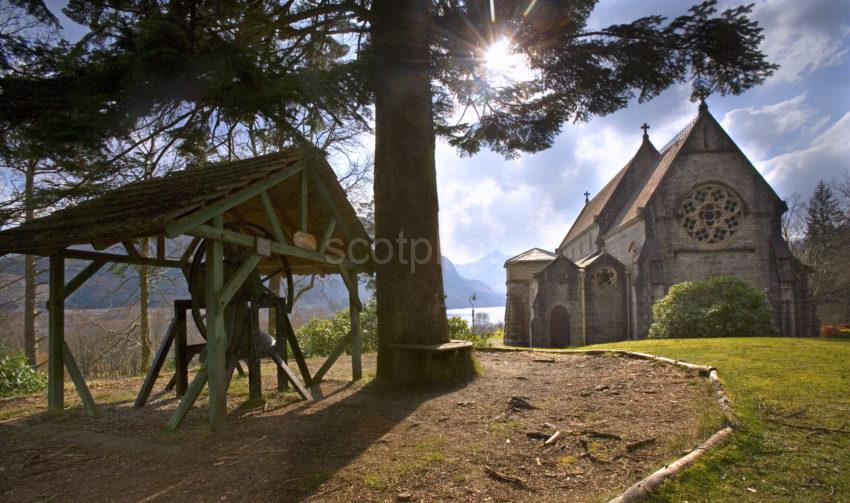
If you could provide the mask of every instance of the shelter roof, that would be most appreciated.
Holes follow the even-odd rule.
[[[0,253],[22,253],[50,255],[76,245],[91,245],[98,249],[129,240],[166,235],[170,225],[229,200],[240,200],[236,205],[226,204],[225,222],[239,221],[257,225],[270,230],[272,225],[258,191],[253,197],[239,198],[240,194],[250,194],[252,188],[269,185],[265,190],[288,243],[292,245],[294,233],[298,230],[301,189],[301,176],[309,176],[306,223],[308,232],[321,236],[328,230],[330,220],[339,220],[330,229],[330,237],[338,238],[345,247],[355,238],[371,241],[323,154],[315,148],[292,149],[248,159],[207,164],[175,172],[164,176],[133,182],[105,192],[98,196],[10,229],[0,231]],[[338,272],[338,270],[302,257],[289,257],[294,274]],[[266,258],[260,269],[273,268],[272,259]]]

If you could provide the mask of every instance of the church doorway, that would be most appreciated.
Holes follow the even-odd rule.
[[[551,347],[566,347],[570,345],[570,317],[568,311],[562,306],[556,306],[550,314],[550,335]]]

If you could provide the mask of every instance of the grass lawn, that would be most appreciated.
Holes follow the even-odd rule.
[[[614,343],[588,347],[634,350],[717,367],[723,383],[744,425],[724,446],[708,454],[676,480],[666,482],[657,497],[657,501],[850,501],[850,434],[822,432],[794,427],[787,424],[819,426],[841,429],[850,429],[850,340],[767,338],[730,338],[722,339],[649,340]]]

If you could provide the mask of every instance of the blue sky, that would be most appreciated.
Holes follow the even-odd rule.
[[[508,161],[490,151],[471,157],[462,157],[444,143],[438,144],[437,155],[442,253],[457,263],[471,261],[496,249],[511,255],[535,246],[552,250],[561,240],[584,203],[583,191],[597,192],[631,157],[641,142],[641,123],[650,123],[650,137],[659,149],[696,114],[696,104],[688,101],[690,86],[682,85],[670,89],[649,103],[633,104],[618,113],[581,124],[567,124],[550,150]],[[841,0],[757,0],[753,15],[765,29],[764,51],[782,68],[764,84],[740,96],[709,96],[708,106],[749,158],[783,198],[797,193],[808,199],[818,179],[832,180],[850,169],[850,5]],[[652,14],[677,16],[699,0],[601,0],[591,18],[592,25],[605,26]],[[84,30],[63,18],[66,37],[75,38]],[[48,1],[55,13],[66,2]],[[721,8],[743,3],[721,0]]]

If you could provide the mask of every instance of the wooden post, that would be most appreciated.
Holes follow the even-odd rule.
[[[65,284],[64,263],[64,257],[58,254],[49,256],[49,292],[48,305],[49,315],[48,354],[48,411],[59,414],[64,408],[64,360],[63,356],[64,334],[64,288]]]
[[[275,307],[271,310],[270,315],[275,317],[275,335],[276,339],[275,344],[275,350],[279,356],[283,364],[286,365],[288,360],[287,341],[287,333],[288,325],[285,318],[287,316],[285,304],[285,300],[279,298],[275,304]],[[289,388],[287,375],[282,368],[278,365],[277,374],[277,387],[278,391],[285,391]]]
[[[359,299],[358,284],[358,280],[356,272],[352,272],[349,290],[351,337],[352,378],[355,381],[362,378],[362,363],[361,359],[362,347],[362,332],[360,316],[360,308],[361,304]]]
[[[175,300],[174,304],[174,308],[176,328],[174,348],[175,368],[175,386],[177,399],[183,397],[188,387],[188,369],[189,359],[187,343],[187,318],[186,313],[187,305],[186,301]]]
[[[226,334],[224,314],[225,310],[220,295],[224,285],[224,268],[223,243],[217,240],[213,240],[207,244],[206,271],[207,355],[205,364],[208,381],[210,426],[214,430],[221,428],[226,424],[227,418],[226,395]],[[222,216],[217,216],[213,219],[213,226],[220,229],[223,225]]]
[[[250,323],[250,330],[248,342],[248,348],[249,352],[248,357],[249,401],[253,403],[260,402],[262,397],[261,366],[257,347],[259,340],[259,310],[257,305],[252,303],[249,309]]]

